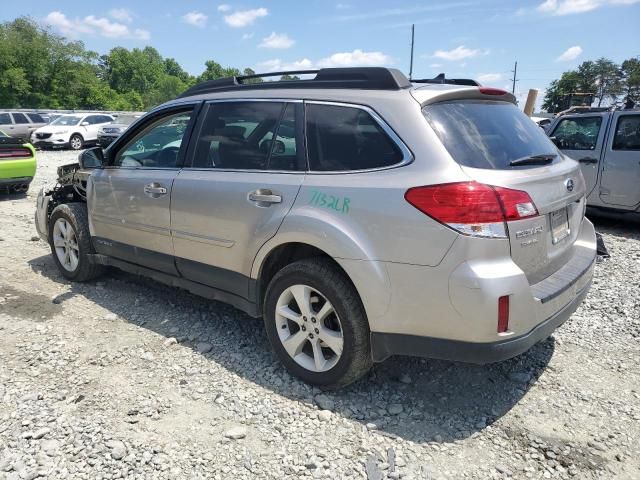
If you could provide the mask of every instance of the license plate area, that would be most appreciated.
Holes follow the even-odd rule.
[[[550,218],[552,241],[554,245],[561,241],[570,235],[570,231],[568,217],[568,210],[566,206],[564,208],[554,211],[549,214]]]

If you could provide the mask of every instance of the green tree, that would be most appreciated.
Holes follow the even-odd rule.
[[[624,61],[621,67],[624,85],[624,90],[623,94],[625,98],[629,98],[637,103],[640,102],[640,60],[636,57]]]
[[[212,60],[205,61],[205,71],[198,77],[197,81],[200,82],[222,78],[227,77],[236,76],[240,76],[240,72],[237,68],[227,67],[223,67],[218,63]]]
[[[300,80],[300,77],[296,75],[292,75],[286,74],[280,77],[280,81],[289,81]]]

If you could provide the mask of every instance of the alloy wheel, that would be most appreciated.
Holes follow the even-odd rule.
[[[75,232],[71,224],[65,218],[60,218],[54,223],[53,234],[53,243],[58,260],[65,270],[72,272],[77,269],[79,261],[79,247]]]
[[[293,285],[284,290],[279,297],[276,305],[275,320],[279,338],[284,348],[292,359],[299,365],[312,372],[326,372],[336,365],[342,354],[344,342],[342,327],[338,315],[330,301],[320,292],[316,289],[305,285]]]

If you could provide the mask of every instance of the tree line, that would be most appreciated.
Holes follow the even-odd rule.
[[[585,102],[597,107],[623,104],[629,100],[638,104],[640,100],[640,60],[636,57],[624,60],[620,65],[606,58],[601,58],[594,61],[586,61],[580,64],[576,69],[564,72],[559,79],[552,81],[547,89],[542,108],[551,113],[556,113],[575,104]]]
[[[185,71],[174,58],[165,58],[153,47],[127,49],[122,47],[116,47],[104,55],[88,50],[81,41],[70,41],[63,37],[55,34],[28,17],[22,17],[13,21],[0,24],[0,108],[131,110],[136,111],[145,110],[176,97],[189,87],[202,81],[237,75],[251,75],[256,72],[247,67],[241,72],[238,68],[224,67],[212,60],[205,62],[205,69],[200,75],[194,76]],[[259,78],[248,81],[254,82],[263,80]]]

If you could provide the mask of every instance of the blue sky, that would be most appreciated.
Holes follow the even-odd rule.
[[[514,61],[518,61],[517,95],[524,96],[529,88],[543,89],[551,80],[583,61],[604,56],[618,62],[640,53],[640,0],[534,0],[521,2],[452,0],[445,2],[421,1],[346,0],[336,1],[320,0],[238,1],[184,0],[180,2],[156,0],[89,2],[85,0],[27,0],[20,2],[3,2],[0,20],[10,20],[21,15],[28,15],[69,38],[83,40],[88,48],[104,53],[114,46],[136,47],[153,46],[165,56],[176,58],[190,73],[197,74],[203,70],[205,60],[214,59],[225,66],[250,67],[258,71],[329,66],[370,65],[390,65],[409,73],[410,23],[416,23],[414,78],[432,77],[443,71],[450,77],[460,76],[475,78],[485,84],[509,89]]]

